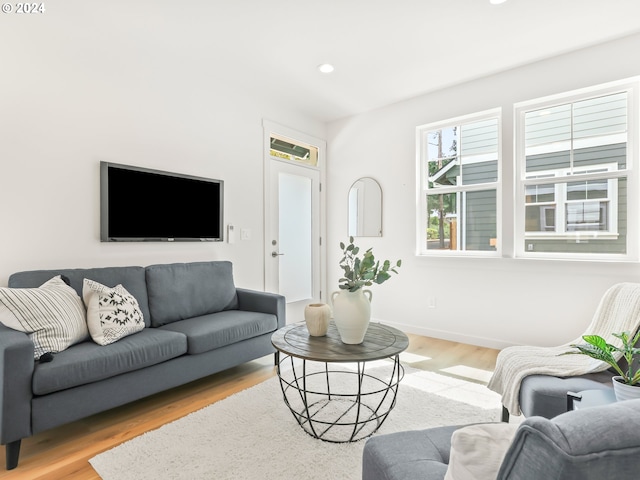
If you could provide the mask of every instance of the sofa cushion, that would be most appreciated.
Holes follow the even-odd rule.
[[[163,362],[184,354],[187,350],[187,340],[183,334],[155,329],[145,329],[136,334],[126,337],[115,343],[105,346],[101,346],[89,341],[78,344],[54,356],[53,362],[36,364],[33,376],[33,394],[42,395],[94,382]]]
[[[255,337],[273,332],[277,329],[277,319],[275,315],[237,310],[231,310],[192,318],[169,324],[159,328],[161,330],[179,332],[187,336],[189,354],[198,354]]]
[[[39,358],[46,352],[61,352],[71,345],[85,340],[88,336],[85,308],[78,294],[57,275],[47,281],[38,288],[0,288],[0,322],[6,326],[19,331],[27,333],[34,344],[34,358]]]
[[[136,298],[145,320],[145,325],[150,326],[149,319],[150,318],[144,268],[137,266],[127,266],[125,267],[111,267],[80,269],[68,269],[42,270],[18,272],[11,275],[8,283],[9,287],[17,287],[21,288],[36,287],[56,275],[63,275],[69,279],[71,286],[82,297],[83,279],[88,278],[108,286],[113,286],[120,284]]]
[[[124,337],[140,331],[144,328],[144,319],[136,300],[121,284],[111,288],[89,279],[84,278],[83,299],[87,309],[87,323],[91,337],[99,345],[107,345],[115,342]]]
[[[146,277],[152,326],[162,326],[176,321],[232,309],[238,309],[238,303],[236,291],[233,279],[231,262],[224,261],[152,265],[146,268]]]

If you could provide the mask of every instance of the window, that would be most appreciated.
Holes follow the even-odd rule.
[[[617,189],[618,183],[616,179],[604,180],[589,180],[549,184],[529,184],[525,186],[525,231],[528,239],[533,239],[537,237],[545,238],[535,233],[550,232],[550,236],[557,238],[569,232],[597,232],[617,235],[618,224],[616,220],[618,198]],[[592,169],[581,172],[576,170],[572,174],[616,171],[614,165],[604,165],[599,169]],[[550,178],[572,176],[570,171],[563,169],[558,169],[543,177]],[[537,175],[533,178],[542,178]]]
[[[318,167],[318,147],[293,140],[273,133],[270,137],[270,156],[290,161],[301,164]]]
[[[423,126],[417,127],[418,158],[420,175],[418,221],[418,254],[425,254],[474,254],[497,255],[499,243],[498,235],[499,227],[498,222],[499,170],[500,158],[499,151],[500,113],[498,109],[488,112]]]
[[[628,186],[633,178],[631,157],[630,116],[633,89],[631,85],[619,85],[593,89],[587,93],[571,94],[553,99],[530,102],[516,106],[517,185],[516,254],[522,256],[576,258],[600,256],[608,259],[613,255],[629,257],[630,212],[633,206],[630,201]]]

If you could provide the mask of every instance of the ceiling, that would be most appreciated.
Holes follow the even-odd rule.
[[[500,5],[491,5],[488,0],[197,0],[186,2],[151,0],[97,2],[82,0],[68,0],[51,4],[40,19],[23,18],[8,22],[5,14],[0,38],[13,34],[5,49],[20,47],[26,60],[39,52],[53,66],[50,53],[55,51],[56,62],[71,61],[99,69],[109,57],[121,62],[120,68],[156,82],[169,82],[179,71],[188,76],[196,88],[210,88],[217,84],[233,85],[246,93],[248,99],[267,98],[294,108],[316,120],[327,122],[376,108],[442,88],[613,39],[640,32],[640,0],[510,0]],[[328,61],[336,67],[332,74],[318,73],[317,66]],[[26,49],[38,34],[44,40],[29,53]],[[128,59],[133,52],[139,54],[134,60]]]
[[[383,106],[445,87],[640,31],[640,0],[510,0],[500,5],[491,5],[488,0],[257,0],[234,2],[234,6],[220,9],[221,25],[229,38],[244,37],[234,48],[235,66],[240,74],[255,75],[264,83],[264,90],[295,104],[323,121],[329,121]],[[336,66],[332,74],[322,74],[316,68],[326,61]]]

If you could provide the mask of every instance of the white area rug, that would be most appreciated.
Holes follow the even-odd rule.
[[[91,459],[90,463],[104,480],[186,479],[247,480],[261,479],[300,480],[327,479],[360,480],[362,451],[365,440],[348,444],[327,443],[313,438],[303,431],[285,405],[277,377],[236,394],[176,421],[124,443]],[[396,405],[376,435],[411,429],[420,429],[437,426],[500,420],[500,397],[484,386],[432,373],[405,367],[405,376],[400,386]]]

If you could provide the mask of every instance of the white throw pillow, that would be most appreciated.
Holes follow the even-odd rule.
[[[85,278],[83,282],[83,299],[87,308],[87,321],[91,337],[98,344],[103,346],[113,343],[122,338],[142,330],[145,326],[143,316],[136,299],[121,284],[111,288],[89,279]]]
[[[0,322],[10,328],[27,333],[34,344],[34,355],[36,359],[48,352],[56,353],[64,350],[74,344],[84,340],[88,337],[85,308],[76,291],[65,283],[59,275],[37,288],[0,288]]]
[[[518,428],[519,424],[497,423],[485,424],[472,425],[458,429],[452,435],[449,465],[444,480],[485,480],[496,479],[501,464]]]

